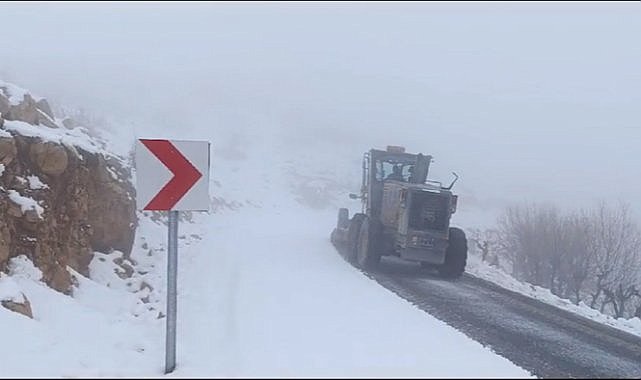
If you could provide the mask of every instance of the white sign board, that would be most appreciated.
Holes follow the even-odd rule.
[[[206,141],[194,141],[151,139],[139,139],[136,143],[135,153],[137,206],[139,210],[178,211],[208,211],[210,206],[209,189],[210,149],[210,143]]]

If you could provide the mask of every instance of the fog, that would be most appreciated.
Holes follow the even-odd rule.
[[[432,177],[449,183],[451,170],[462,176],[456,188],[468,203],[487,208],[500,207],[511,201],[550,201],[565,206],[583,206],[601,198],[627,200],[641,216],[641,156],[638,147],[641,143],[641,10],[638,3],[518,4],[397,4],[393,3],[311,4],[246,3],[26,4],[2,3],[0,7],[3,30],[0,34],[0,77],[50,99],[57,106],[84,109],[109,121],[110,127],[150,137],[211,139],[215,150],[218,144],[239,144],[244,150],[267,143],[266,134],[311,153],[335,151],[334,164],[352,165],[358,177],[360,156],[369,148],[398,145],[435,156]]]

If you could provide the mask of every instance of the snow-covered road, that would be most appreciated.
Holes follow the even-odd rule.
[[[344,262],[336,253],[329,240],[329,228],[334,222],[334,213],[321,213],[300,207],[296,213],[258,212],[249,209],[246,213],[229,213],[197,228],[204,240],[182,250],[180,257],[179,287],[180,291],[177,376],[196,376],[206,374],[221,376],[333,376],[507,377],[530,377],[528,373],[442,322],[404,301]]]

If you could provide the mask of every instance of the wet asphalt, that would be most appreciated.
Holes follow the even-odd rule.
[[[391,257],[384,257],[378,268],[365,274],[396,294],[490,349],[540,378],[641,378],[641,338],[633,335],[592,321],[588,319],[500,287],[492,283],[467,274],[456,280],[442,279],[434,272],[422,268],[416,264]]]

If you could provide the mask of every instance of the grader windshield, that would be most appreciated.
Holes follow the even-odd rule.
[[[431,156],[418,155],[385,151],[370,151],[372,162],[374,179],[378,182],[386,180],[394,180],[418,184],[423,184],[426,182]]]
[[[368,152],[364,155],[363,166],[363,181],[361,194],[361,198],[363,202],[363,208],[369,215],[376,216],[380,214],[384,183],[393,180],[416,184],[425,184],[428,175],[429,167],[432,157],[428,155],[404,153],[404,149],[392,149],[388,148],[386,151],[373,149]]]
[[[389,159],[391,160],[379,161],[376,164],[376,178],[378,181],[387,180],[397,180],[406,182],[410,182],[414,169],[415,162],[408,163],[402,162],[398,162],[397,160],[393,160]]]

